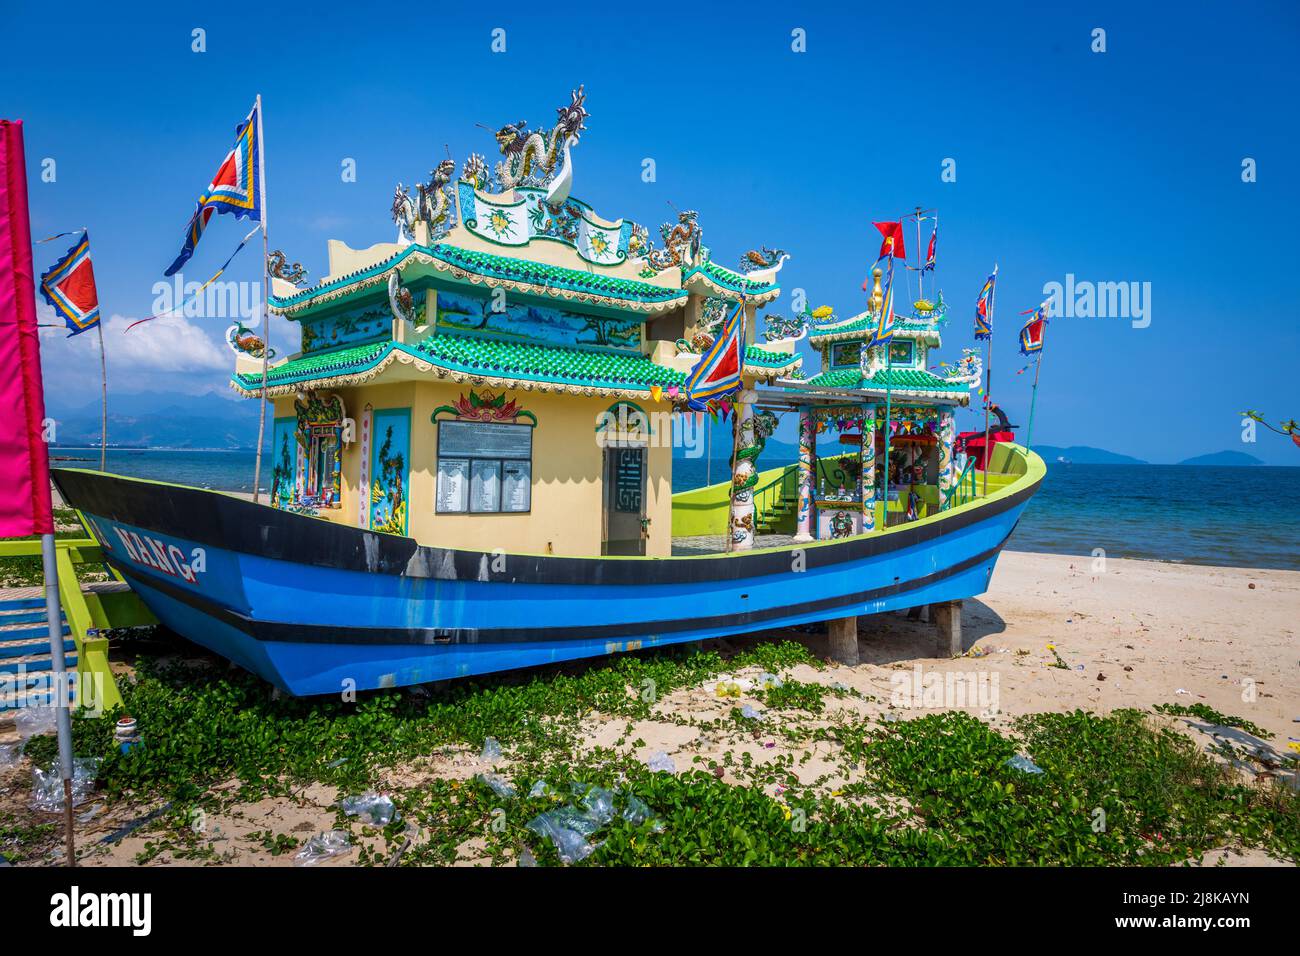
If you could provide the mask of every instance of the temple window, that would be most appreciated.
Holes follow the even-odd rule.
[[[439,421],[438,426],[436,512],[440,514],[475,513],[525,513],[531,510],[532,425],[453,421]]]
[[[915,347],[914,342],[908,339],[894,338],[890,345],[890,364],[894,366],[912,367],[915,363]]]
[[[830,346],[830,368],[859,367],[860,359],[863,342],[858,340],[833,343]]]

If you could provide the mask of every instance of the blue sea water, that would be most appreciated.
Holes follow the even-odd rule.
[[[1202,467],[1167,465],[1050,465],[1043,486],[1029,504],[1008,546],[1013,550],[1086,555],[1101,547],[1107,556],[1225,566],[1300,569],[1300,467]],[[252,491],[254,453],[246,451],[110,450],[108,464],[111,472],[222,490]],[[673,482],[675,492],[726,479],[726,461],[675,458]],[[58,449],[53,454],[87,460],[52,462],[56,465],[97,468],[98,450]],[[762,461],[764,468],[779,465],[781,461]],[[263,476],[269,475],[269,464],[263,463]]]
[[[1032,498],[1007,547],[1014,550],[1082,555],[1101,547],[1107,556],[1222,566],[1300,569],[1300,467],[1229,467],[1161,465],[1067,465],[1051,463],[1040,491]],[[706,471],[705,459],[674,459],[674,492],[726,479],[727,461],[713,460]],[[781,464],[780,459],[760,461],[763,469]]]

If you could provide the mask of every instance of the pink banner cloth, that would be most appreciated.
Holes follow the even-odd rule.
[[[53,533],[48,454],[43,432],[44,409],[22,126],[21,121],[0,120],[0,538]]]

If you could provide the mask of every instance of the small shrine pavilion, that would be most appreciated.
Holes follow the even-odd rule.
[[[800,418],[796,541],[847,537],[926,517],[951,506],[961,470],[953,454],[955,408],[968,405],[971,384],[979,379],[974,352],[955,365],[938,365],[946,374],[937,375],[928,366],[941,343],[940,330],[947,312],[940,293],[938,303],[918,300],[910,317],[896,319],[889,347],[869,344],[880,323],[882,269],[873,269],[874,286],[865,312],[843,320],[813,314],[808,340],[820,353],[821,371],[805,379],[783,379],[784,395],[764,390],[759,400],[773,407],[796,407]]]

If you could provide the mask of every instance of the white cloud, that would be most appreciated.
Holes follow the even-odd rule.
[[[209,331],[182,316],[167,316],[126,331],[133,319],[116,313],[102,322],[110,395],[154,390],[176,394],[196,394],[225,390],[234,366],[234,353]],[[40,328],[41,357],[47,408],[67,408],[99,400],[99,337],[94,330],[70,337],[64,324],[47,304],[38,305],[38,323],[55,327]]]
[[[204,329],[180,316],[170,314],[126,331],[135,319],[115,314],[102,322],[105,352],[110,365],[133,371],[198,372],[233,369],[234,355],[228,348],[217,344]],[[69,337],[66,328],[61,325],[41,329],[42,363],[47,374],[68,366],[79,366],[88,361],[98,362],[98,335],[92,331]],[[54,325],[58,317],[47,304],[38,309],[40,323]]]

